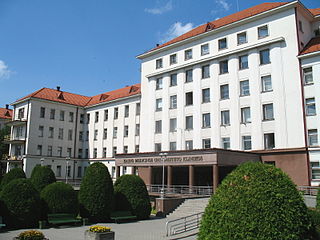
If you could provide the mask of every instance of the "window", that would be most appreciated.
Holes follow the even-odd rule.
[[[177,107],[177,95],[172,95],[174,96],[170,96],[170,109],[176,109]]]
[[[42,155],[42,145],[37,145],[37,155]]]
[[[177,54],[174,54],[170,55],[170,65],[176,64],[177,62]]]
[[[91,123],[90,122],[90,114],[88,112],[87,117],[87,124]]]
[[[128,146],[124,146],[123,149],[123,153],[126,153],[124,154],[128,153]]]
[[[186,130],[189,130],[193,129],[193,116],[186,116]]]
[[[79,141],[83,141],[83,131],[79,131]]]
[[[186,150],[192,150],[193,148],[193,141],[191,140],[189,140],[185,142],[185,146]]]
[[[84,140],[88,141],[89,139],[89,131],[86,131],[86,139]]]
[[[124,115],[125,117],[129,117],[129,105],[125,105],[125,110]]]
[[[73,112],[69,112],[69,122],[73,122],[74,120],[74,113]]]
[[[156,69],[159,69],[163,67],[163,63],[162,58],[161,59],[157,59],[156,62]]]
[[[113,147],[113,155],[112,155],[114,158],[117,153],[117,147]]]
[[[202,79],[209,78],[210,76],[210,72],[209,65],[204,65],[206,66],[202,66]]]
[[[57,149],[57,153],[59,157],[62,157],[62,147],[58,147]]]
[[[239,56],[239,68],[240,70],[247,69],[248,67],[248,55],[242,55],[244,56]]]
[[[65,113],[66,112],[61,110],[60,113],[60,118],[59,119],[60,121],[64,121]]]
[[[61,177],[61,165],[58,165],[56,169],[56,175],[57,177]]]
[[[220,140],[222,140],[222,148],[225,149],[230,149],[230,137],[224,137]]]
[[[139,151],[139,145],[135,145],[135,152],[138,153]]]
[[[39,137],[43,137],[44,127],[45,126],[39,126]]]
[[[269,49],[264,49],[266,50],[262,50],[259,52],[260,56],[260,65],[267,64],[271,63],[270,62],[270,53]]]
[[[311,163],[312,179],[315,180],[320,180],[320,166],[319,162],[311,162]]]
[[[194,81],[193,80],[193,71],[191,68],[190,70],[186,70],[186,77],[185,81],[186,83]]]
[[[227,39],[225,38],[221,39],[219,39],[218,42],[218,46],[219,50],[222,50],[227,48]]]
[[[108,133],[107,135],[108,131],[107,128],[104,128],[103,133],[103,139],[107,139],[107,137]]]
[[[185,60],[193,59],[192,58],[192,49],[188,49],[190,50],[185,50]]]
[[[264,134],[264,143],[265,149],[273,149],[275,146],[275,142],[274,133],[268,133]]]
[[[73,131],[74,130],[70,129],[68,131],[68,140],[71,141],[72,141]]]
[[[127,125],[125,126],[124,127],[124,137],[128,137],[129,131],[129,126]]]
[[[186,106],[193,105],[193,92],[189,92],[185,94],[186,98]]]
[[[162,81],[163,83],[162,78],[157,78],[156,81],[156,90],[161,90],[163,87]]]
[[[136,103],[136,115],[140,115],[140,103]]]
[[[58,137],[58,139],[62,140],[63,138],[63,128],[59,128]]]
[[[95,123],[99,122],[99,112],[95,112]]]
[[[220,69],[220,74],[223,74],[228,73],[228,60],[223,60],[225,61],[220,61],[219,65]]]
[[[202,147],[203,149],[207,149],[211,148],[211,139],[209,138],[207,139],[203,139],[202,142]]]
[[[169,122],[170,127],[169,125],[170,132],[176,132],[177,128],[177,119],[175,118],[171,118]]]
[[[67,148],[67,156],[70,157],[71,157],[72,151],[72,149],[71,148]]]
[[[311,146],[317,146],[318,144],[318,134],[317,129],[312,129],[308,130],[308,145]]]
[[[310,98],[306,99],[306,115],[309,116],[316,115],[316,109],[315,102],[315,98]]]
[[[113,129],[113,138],[117,138],[117,135],[118,129],[119,128],[115,127]]]
[[[248,96],[250,95],[249,80],[242,80],[244,81],[240,81],[240,96]]]
[[[242,136],[242,146],[243,150],[251,150],[252,148],[251,140],[251,136]]]
[[[160,99],[156,99],[156,111],[162,111],[162,98],[158,98]]]
[[[172,151],[176,151],[177,149],[176,142],[170,142],[169,146],[170,145],[169,147],[171,152]]]
[[[135,136],[139,136],[140,134],[140,124],[136,124],[135,132]]]
[[[274,120],[273,106],[272,102],[271,104],[264,104],[263,107],[263,120]]]
[[[80,120],[79,120],[82,125],[84,122],[84,114],[80,114]]]
[[[115,166],[112,166],[112,170],[111,177],[114,178],[115,178],[115,174],[116,170]]]
[[[83,151],[80,147],[78,150],[78,158],[81,159],[82,159]]]
[[[82,176],[82,167],[80,166],[78,166],[77,175],[78,178],[81,178]]]
[[[299,30],[303,33],[304,32],[303,29],[303,24],[301,20],[300,19],[298,23],[299,27]]]
[[[94,148],[93,151],[93,158],[97,158],[97,148]]]
[[[155,133],[161,133],[162,131],[162,120],[159,120],[155,121]]]
[[[206,103],[210,102],[210,89],[208,88],[204,89],[202,89],[202,103]]]
[[[42,107],[40,109],[40,118],[45,118],[45,109],[46,108]]]
[[[201,45],[201,54],[202,56],[205,55],[209,54],[209,44],[203,44],[205,45]]]
[[[114,110],[114,119],[118,119],[118,107],[115,107]]]
[[[307,86],[307,84],[312,84],[313,82],[313,78],[312,67],[308,67],[310,68],[304,68],[303,70],[304,82]]]
[[[242,32],[242,33],[237,34],[237,41],[238,45],[240,45],[246,43],[247,43],[247,36],[246,32]]]
[[[94,141],[97,141],[98,137],[98,130],[94,130]]]
[[[221,111],[221,125],[223,126],[230,125],[230,115],[229,110],[223,110],[225,111]]]
[[[243,107],[245,108],[241,108],[241,123],[250,123],[251,121],[251,114],[250,107]]]
[[[51,120],[55,119],[55,109],[51,109],[50,112],[50,119],[53,119]]]
[[[89,149],[85,149],[85,158],[87,158],[88,160],[89,156]]]
[[[229,88],[228,84],[224,84],[226,85],[221,85],[220,88],[220,98],[221,100],[228,99],[229,99]]]
[[[203,128],[210,128],[211,125],[210,120],[210,113],[204,113],[206,114],[202,114],[202,120],[203,124],[202,125]]]
[[[71,175],[71,166],[68,166],[67,169],[67,176],[70,177]]]
[[[171,74],[170,77],[170,86],[176,86],[177,84],[177,74]]]
[[[161,152],[161,143],[155,143],[155,152]]]
[[[263,25],[265,26],[258,27],[258,37],[259,39],[262,38],[269,36],[268,27],[267,25]]]
[[[23,119],[24,117],[24,108],[20,108],[18,111],[18,119]]]
[[[266,75],[268,76],[262,76],[261,78],[262,92],[266,92],[274,90],[272,88],[272,82],[271,75]]]
[[[107,121],[108,119],[108,109],[104,110],[104,121]]]
[[[16,137],[21,137],[23,134],[23,127],[21,126],[17,126],[16,129]]]
[[[49,127],[49,134],[48,138],[53,138],[54,134],[54,128],[53,127]]]
[[[52,147],[53,146],[49,145],[47,151],[47,156],[51,157],[52,155]]]

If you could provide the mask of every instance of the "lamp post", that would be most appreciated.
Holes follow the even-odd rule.
[[[169,153],[160,153],[159,156],[161,157],[162,163],[162,187],[160,193],[160,198],[164,199],[163,198],[165,197],[164,182],[164,177],[165,173],[164,168],[164,163],[166,158],[168,154]]]
[[[68,175],[69,171],[68,173],[68,167],[70,159],[70,157],[66,157],[66,183],[68,183]]]
[[[42,158],[40,160],[41,166],[44,166],[44,160],[46,159]]]

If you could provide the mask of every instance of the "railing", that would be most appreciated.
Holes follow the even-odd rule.
[[[56,181],[64,182],[69,184],[73,187],[79,188],[81,184],[81,179],[59,179]]]
[[[304,195],[316,196],[320,187],[304,186],[299,186],[297,187],[299,191],[303,192],[303,196]]]
[[[167,237],[172,236],[190,231],[194,230],[199,228],[201,219],[204,212],[200,212],[200,213],[195,214],[184,217],[169,221],[166,222],[166,235]]]
[[[164,193],[167,194],[176,194],[191,195],[210,196],[213,194],[213,187],[211,186],[193,186],[177,185],[173,185],[169,186],[165,185],[164,188]],[[149,193],[159,193],[159,195],[162,191],[162,185],[147,185],[147,189]]]

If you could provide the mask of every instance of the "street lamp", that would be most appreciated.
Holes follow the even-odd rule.
[[[68,183],[68,175],[69,171],[68,173],[68,167],[70,159],[70,157],[66,157],[66,183]]]
[[[165,173],[164,168],[164,163],[166,158],[168,154],[169,153],[160,153],[159,156],[161,157],[162,163],[162,187],[160,193],[160,198],[164,199],[163,198],[165,197],[164,182],[164,177]]]
[[[42,158],[40,160],[41,166],[44,166],[44,160],[46,159]]]

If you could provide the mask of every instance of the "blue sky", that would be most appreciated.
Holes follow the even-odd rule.
[[[157,44],[179,35],[192,28],[199,25],[233,13],[237,11],[237,0],[93,0],[0,0],[0,27],[1,31],[0,42],[0,107],[43,87],[54,88],[59,85],[62,90],[90,96],[140,82],[140,62],[135,57],[139,54],[152,48]],[[239,9],[242,10],[266,1],[258,0],[239,0]],[[302,0],[308,8],[320,8],[320,0]]]

